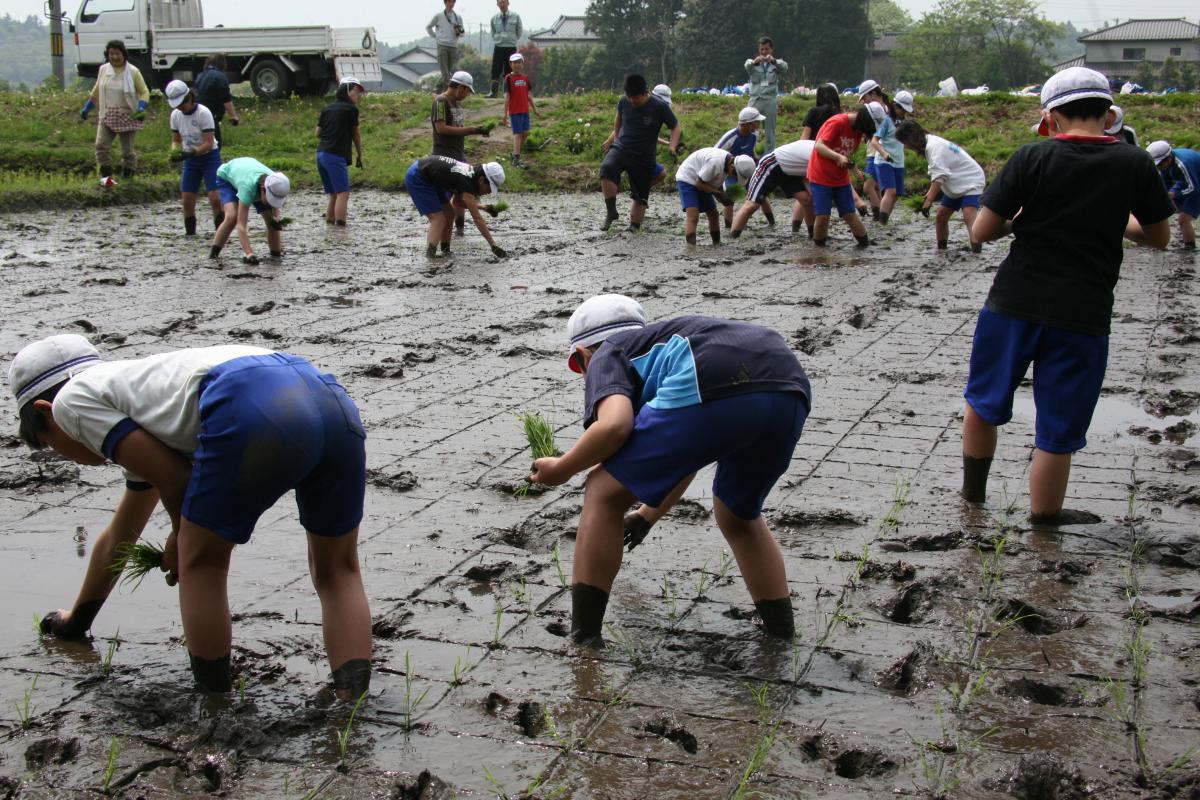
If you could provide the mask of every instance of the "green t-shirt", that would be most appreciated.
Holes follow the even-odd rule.
[[[218,177],[233,185],[236,191],[239,202],[248,206],[260,200],[259,181],[262,176],[273,174],[272,170],[253,158],[247,157],[239,157],[224,163],[217,171]]]

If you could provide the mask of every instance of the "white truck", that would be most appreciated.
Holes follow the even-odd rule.
[[[225,54],[230,82],[249,81],[256,95],[274,99],[295,93],[319,95],[344,75],[353,75],[368,84],[382,81],[374,28],[334,28],[319,25],[288,27],[204,28],[201,0],[84,0],[71,26],[78,57],[78,74],[94,78],[105,59],[105,44],[112,40],[123,40],[131,61],[141,70],[148,84],[161,88],[173,78],[191,82],[201,72],[205,58],[215,53]]]

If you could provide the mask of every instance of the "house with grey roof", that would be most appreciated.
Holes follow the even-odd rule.
[[[1077,58],[1055,65],[1055,71],[1071,66],[1084,66],[1101,71],[1113,79],[1129,80],[1144,61],[1159,67],[1168,57],[1177,62],[1189,62],[1200,67],[1200,25],[1181,18],[1171,19],[1134,19],[1085,34],[1077,39],[1087,47],[1082,62]]]
[[[586,18],[582,16],[569,16],[561,15],[551,27],[529,34],[529,41],[540,48],[559,46],[579,47],[600,44],[600,37],[586,29]]]
[[[382,76],[382,91],[407,91],[417,88],[422,79],[440,76],[436,46],[416,46],[380,64]]]

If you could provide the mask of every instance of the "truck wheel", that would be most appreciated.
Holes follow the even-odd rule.
[[[292,77],[286,67],[280,62],[274,59],[264,59],[255,64],[250,73],[249,79],[252,89],[257,96],[269,99],[280,99],[287,96],[290,92],[292,87]]]

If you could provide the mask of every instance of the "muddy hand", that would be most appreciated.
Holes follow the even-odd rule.
[[[926,205],[921,208],[921,212],[924,217],[928,219],[930,216],[930,206]]]
[[[178,581],[178,562],[177,531],[172,531],[164,544],[163,553],[160,568],[165,574],[165,580],[168,586],[175,586]]]
[[[533,463],[532,472],[528,479],[530,482],[539,483],[549,486],[556,486],[561,485],[570,479],[572,475],[560,468],[561,458],[552,456],[537,459]]]
[[[78,626],[73,622],[70,611],[64,609],[58,609],[47,614],[40,619],[39,627],[42,634],[52,635],[62,639],[79,639],[85,637],[86,631],[78,630]]]
[[[653,524],[637,513],[632,512],[624,517],[623,525],[624,543],[630,552],[645,540]]]

